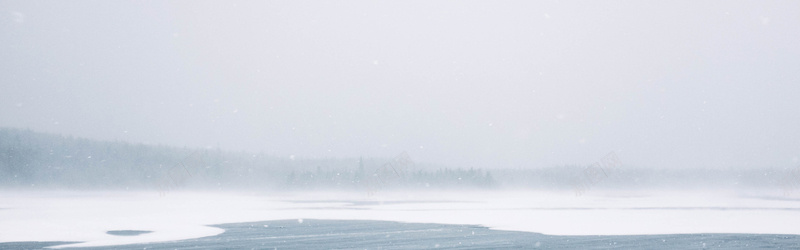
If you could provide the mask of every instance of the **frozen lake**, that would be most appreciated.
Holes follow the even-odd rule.
[[[597,190],[581,196],[568,192],[505,191],[485,192],[381,192],[371,195],[360,193],[253,193],[231,192],[171,192],[164,195],[154,192],[3,191],[0,208],[0,248],[75,247],[88,247],[147,243],[147,248],[184,248],[198,246],[305,248],[309,247],[338,248],[366,247],[421,248],[472,246],[572,248],[593,247],[678,247],[683,248],[777,246],[798,248],[800,229],[800,200],[780,195],[770,196],[724,192],[604,192]],[[144,244],[125,247],[142,249]]]
[[[194,239],[175,241],[112,246],[116,249],[420,249],[443,248],[486,249],[528,249],[532,248],[555,249],[630,248],[643,249],[695,249],[716,248],[723,249],[800,248],[800,236],[793,235],[737,234],[699,234],[584,236],[557,236],[515,231],[492,230],[482,226],[355,220],[314,220],[304,219],[223,224],[214,226],[226,230],[222,234]],[[64,244],[65,242],[17,242],[13,243],[0,243],[0,248],[29,249]],[[105,249],[109,246],[79,247],[83,249]]]

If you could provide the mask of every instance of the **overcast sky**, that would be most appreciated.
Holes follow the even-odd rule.
[[[647,167],[794,167],[800,162],[800,1],[574,1],[570,2],[530,1],[0,1],[0,125],[97,139],[262,152],[281,157],[390,157],[405,151],[416,161],[467,167],[547,167],[562,164],[589,164],[615,150],[625,165]]]

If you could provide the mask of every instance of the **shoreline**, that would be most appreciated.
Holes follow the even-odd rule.
[[[800,201],[791,199],[768,199],[729,193],[685,193],[681,192],[645,193],[595,192],[578,197],[564,193],[522,191],[518,192],[419,192],[383,193],[370,199],[351,193],[287,193],[272,195],[259,193],[209,192],[176,192],[164,197],[151,192],[34,192],[0,193],[5,199],[0,202],[0,220],[0,242],[75,242],[74,246],[89,247],[189,240],[216,236],[226,232],[222,228],[210,226],[237,223],[304,219],[343,221],[357,220],[446,225],[480,225],[493,230],[538,233],[545,235],[568,236],[604,235],[609,236],[730,234],[739,237],[743,235],[800,235],[797,225],[800,221]],[[110,235],[107,231],[152,231],[134,236]]]
[[[540,248],[573,249],[615,248],[664,249],[739,248],[800,248],[800,235],[752,234],[677,234],[655,235],[614,235],[564,236],[515,231],[495,230],[484,226],[472,225],[458,225],[427,223],[410,223],[368,220],[327,220],[303,219],[230,223],[211,226],[226,230],[222,234],[199,238],[175,241],[121,245],[71,248],[69,242],[14,242],[0,243],[0,248],[38,249],[47,247],[71,249],[142,249],[231,248],[244,249],[249,248],[272,249],[338,249],[343,248],[382,249],[477,248]]]

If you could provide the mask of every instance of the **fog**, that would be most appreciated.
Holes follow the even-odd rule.
[[[622,235],[707,233],[800,234],[789,226],[800,210],[800,67],[800,1],[571,1],[84,1],[38,1],[0,0],[0,198],[0,242],[0,248],[33,248],[39,245],[2,245],[8,242],[58,242],[95,246],[200,238],[221,234],[225,227],[211,228],[211,224],[304,218],[482,225],[494,229],[562,235]],[[126,230],[156,232],[122,240],[109,232]],[[185,214],[189,203],[200,206],[212,199],[220,203]],[[660,217],[645,228],[636,224],[651,217]],[[75,237],[60,230],[78,230]],[[513,221],[495,214],[515,215]],[[87,219],[90,226],[74,226]]]
[[[392,157],[406,150],[417,161],[451,166],[485,168],[532,168],[568,164],[590,164],[612,150],[618,153],[628,165],[659,168],[787,167],[797,165],[800,148],[798,98],[800,91],[800,60],[798,3],[782,1],[729,1],[649,3],[625,2],[562,2],[414,1],[379,3],[364,1],[318,2],[288,1],[228,1],[221,3],[202,1],[80,1],[76,2],[4,1],[0,5],[0,126],[105,140],[267,153],[279,157],[299,156],[317,158]]]

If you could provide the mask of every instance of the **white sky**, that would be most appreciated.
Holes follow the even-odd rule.
[[[531,2],[527,1],[96,1],[1,1],[0,6],[0,125],[100,139],[263,152],[278,156],[329,157],[391,157],[405,150],[416,161],[468,167],[541,167],[559,164],[591,164],[613,149],[627,165],[650,167],[761,167],[799,165],[800,149],[800,1],[664,1],[660,2],[620,1]]]

